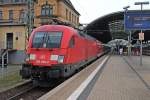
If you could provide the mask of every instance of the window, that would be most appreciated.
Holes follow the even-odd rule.
[[[25,11],[24,10],[20,10],[20,14],[19,19],[22,23],[23,22],[25,21]]]
[[[40,48],[42,45],[42,43],[44,39],[45,32],[39,32],[35,33],[35,35],[33,39],[33,42],[32,45],[33,43],[32,47],[35,48]]]
[[[60,32],[48,32],[47,41],[47,47],[50,48],[59,48],[61,44],[62,33]]]
[[[2,0],[3,3],[10,3],[10,0]]]
[[[71,11],[69,14],[69,21],[71,21]]]
[[[32,47],[35,48],[60,48],[61,44],[62,32],[38,32],[36,33],[35,34],[35,35],[33,39]]]
[[[0,20],[4,19],[3,18],[3,13],[1,9],[0,11]]]
[[[74,47],[75,43],[74,37],[72,37],[69,43],[69,47],[72,48]]]
[[[41,15],[46,16],[51,16],[53,13],[53,7],[51,5],[45,4],[47,5],[43,5],[41,9]]]
[[[79,18],[78,16],[76,22],[77,20],[77,25],[79,21]]]
[[[76,15],[74,18],[75,23],[76,25]]]
[[[0,3],[3,3],[3,0],[0,0]]]
[[[17,3],[21,1],[22,0],[14,0],[16,4]]]
[[[24,3],[28,1],[26,0],[0,0],[0,3],[5,3],[3,4],[12,3]]]
[[[72,22],[73,24],[74,17],[72,13]]]
[[[68,9],[66,9],[66,20],[68,20]]]
[[[11,2],[15,3],[24,3],[28,1],[26,0],[15,0]]]
[[[9,20],[13,20],[13,10],[9,10]]]

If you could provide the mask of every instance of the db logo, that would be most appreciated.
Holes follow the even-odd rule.
[[[41,55],[40,58],[41,59],[45,59],[45,55]]]

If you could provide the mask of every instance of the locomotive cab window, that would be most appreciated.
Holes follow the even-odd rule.
[[[73,48],[75,44],[75,40],[73,36],[70,40],[69,45],[70,48]]]
[[[35,33],[32,43],[32,47],[34,48],[38,48],[42,47],[42,41],[43,43],[45,33],[43,32],[38,32],[36,33]]]
[[[61,44],[62,34],[62,32],[48,32],[47,41],[47,48],[60,48]]]
[[[36,32],[33,39],[32,43],[32,47],[35,48],[60,48],[61,44],[62,34],[62,32]]]

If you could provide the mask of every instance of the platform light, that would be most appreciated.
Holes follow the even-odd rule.
[[[129,7],[130,9],[130,6],[125,6],[124,8],[123,6],[124,12],[124,31],[126,31],[125,24],[125,14],[127,14],[128,10]],[[128,39],[128,43],[131,44],[131,30],[129,33]],[[131,49],[128,45],[128,54],[130,57],[131,53]]]
[[[145,1],[147,2],[135,2],[135,5],[141,5],[146,4],[144,5],[149,4],[149,1]]]
[[[122,8],[125,10],[128,10],[126,9],[130,8],[130,6],[126,6]]]

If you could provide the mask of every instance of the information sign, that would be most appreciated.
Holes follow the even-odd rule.
[[[139,40],[144,40],[144,33],[139,33]]]
[[[145,30],[150,30],[150,13],[148,13],[142,12],[144,13],[140,12],[129,12],[125,13],[125,30],[142,30],[140,29]]]

